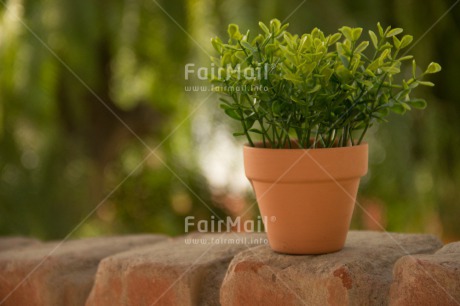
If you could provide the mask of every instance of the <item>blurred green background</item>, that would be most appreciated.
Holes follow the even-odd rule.
[[[243,174],[240,143],[230,138],[226,123],[218,109],[217,96],[208,92],[187,92],[184,86],[205,84],[184,79],[184,64],[209,65],[210,37],[225,35],[228,23],[238,23],[242,29],[256,30],[259,19],[266,22],[275,17],[290,23],[291,32],[302,33],[316,26],[326,32],[335,31],[343,25],[375,28],[376,22],[403,28],[415,37],[415,46],[411,51],[422,68],[432,61],[440,62],[444,70],[431,79],[437,87],[417,91],[430,102],[425,111],[414,111],[403,117],[391,116],[390,122],[370,131],[366,139],[370,144],[370,172],[362,181],[359,203],[389,231],[435,233],[447,241],[460,238],[460,93],[458,89],[460,60],[460,1],[446,0],[331,0],[327,1],[271,0],[124,0],[101,1],[85,0],[0,0],[0,235],[30,235],[45,239],[59,239],[69,234],[74,237],[134,232],[161,232],[176,235],[184,232],[184,216],[193,215],[200,219],[210,219],[214,213],[219,216],[245,214],[245,218],[256,218],[257,211]],[[353,228],[380,229],[358,206],[353,221]]]

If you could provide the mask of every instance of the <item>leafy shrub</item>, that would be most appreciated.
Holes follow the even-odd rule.
[[[215,89],[224,95],[221,106],[228,116],[241,122],[242,131],[233,134],[237,136],[246,136],[250,145],[255,146],[258,139],[262,147],[283,148],[292,146],[293,140],[302,148],[345,146],[360,144],[369,127],[376,122],[385,121],[385,117],[391,112],[403,114],[412,108],[426,108],[425,100],[411,97],[412,90],[420,85],[435,86],[430,82],[422,80],[425,75],[440,72],[441,66],[433,61],[424,72],[417,76],[415,59],[403,52],[411,43],[414,38],[410,35],[399,36],[404,29],[388,27],[384,30],[378,22],[377,33],[369,31],[370,40],[361,40],[363,28],[340,27],[339,32],[327,36],[317,28],[301,36],[286,32],[288,24],[281,24],[279,20],[273,18],[268,26],[259,21],[261,32],[253,37],[248,30],[245,34],[240,33],[239,27],[233,23],[228,26],[229,39],[227,43],[216,37],[211,43],[220,56],[211,58],[213,67],[219,68],[211,77]],[[395,78],[410,65],[412,59],[412,72],[410,78]]]

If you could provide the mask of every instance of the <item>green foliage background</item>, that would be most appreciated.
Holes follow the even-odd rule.
[[[412,53],[423,67],[432,60],[441,63],[443,71],[432,78],[437,87],[418,92],[430,102],[426,110],[412,112],[405,117],[391,116],[390,122],[370,131],[367,137],[371,150],[369,175],[362,181],[360,202],[365,206],[377,205],[386,215],[384,219],[387,230],[441,233],[446,240],[460,237],[459,209],[460,159],[460,92],[457,86],[460,61],[460,4],[438,21],[455,1],[449,0],[428,0],[423,2],[412,0],[331,0],[327,2],[288,0],[179,0],[171,1],[149,0],[78,1],[64,0],[0,0],[0,235],[31,235],[46,239],[62,238],[83,220],[81,226],[71,235],[78,236],[132,232],[165,232],[173,235],[183,233],[183,215],[195,215],[199,218],[210,218],[210,208],[221,216],[226,212],[215,203],[215,194],[198,166],[199,152],[196,148],[207,143],[207,138],[196,137],[191,127],[196,114],[191,113],[207,94],[185,93],[184,65],[188,63],[205,64],[212,49],[209,37],[224,36],[228,23],[237,23],[243,28],[257,29],[259,19],[266,22],[273,18],[288,19],[291,32],[303,33],[317,26],[326,33],[334,32],[343,25],[373,28],[376,22],[403,28],[415,37]],[[218,108],[217,97],[210,97],[203,107],[217,123],[221,121],[212,111]],[[353,227],[366,227],[362,213],[358,208]],[[142,140],[138,139],[115,118],[120,117]],[[82,219],[101,202],[104,203],[87,219]],[[148,147],[156,150],[138,167],[149,152]],[[133,171],[133,176],[123,181]]]

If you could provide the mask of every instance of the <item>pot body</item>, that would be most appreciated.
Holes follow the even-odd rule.
[[[368,157],[368,146],[367,143],[350,147],[310,149],[272,149],[244,146],[244,160],[245,172],[253,187],[265,225],[270,245],[273,250],[277,252],[290,254],[320,254],[338,251],[343,248],[351,220],[359,184],[361,177],[367,173]]]

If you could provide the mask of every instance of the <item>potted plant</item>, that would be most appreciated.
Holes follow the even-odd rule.
[[[435,86],[430,82],[423,80],[423,76],[441,71],[441,66],[433,61],[423,73],[418,73],[415,60],[404,52],[414,38],[408,34],[401,37],[402,28],[384,28],[378,23],[376,32],[368,31],[370,40],[362,40],[362,28],[341,27],[337,33],[326,35],[317,28],[300,36],[287,32],[287,25],[274,18],[268,25],[260,22],[260,33],[253,35],[248,31],[242,35],[237,25],[231,23],[228,28],[229,40],[225,42],[218,38],[212,39],[212,44],[219,55],[211,58],[213,68],[211,77],[214,89],[224,95],[221,106],[228,116],[240,122],[242,128],[233,136],[245,136],[248,142],[244,147],[244,160],[245,172],[254,189],[261,213],[264,218],[270,246],[274,251],[292,254],[317,254],[337,251],[343,248],[350,223],[360,179],[367,172],[368,146],[363,140],[368,129],[376,122],[382,122],[391,111],[402,115],[412,108],[424,109],[426,101],[410,97],[413,90],[420,85]]]

